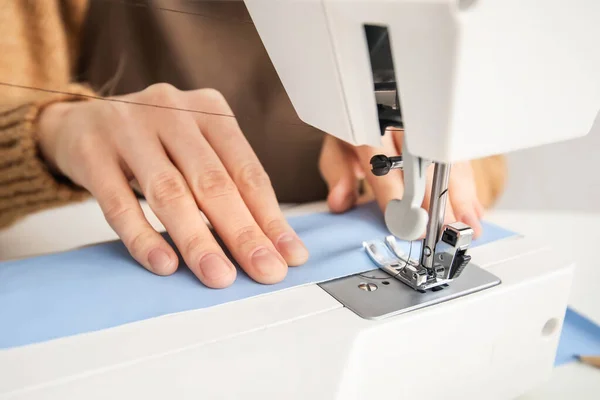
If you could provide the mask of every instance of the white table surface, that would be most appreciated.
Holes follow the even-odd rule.
[[[600,214],[552,212],[541,211],[531,212],[496,210],[485,216],[487,220],[528,236],[547,237],[550,243],[557,242],[567,253],[572,255],[577,264],[570,300],[570,306],[594,321],[600,324],[600,291],[596,290],[597,283],[600,282],[600,258],[594,255],[594,250],[597,245],[595,233],[600,225]],[[0,260],[22,258],[45,253],[64,251],[95,243],[113,240],[118,238],[106,223],[96,202],[92,200],[31,215],[11,227],[0,232]],[[550,399],[600,399],[600,370],[576,363],[572,363],[554,369],[551,379],[546,385],[523,397],[524,400]],[[158,230],[163,230],[162,225],[146,204],[141,204],[150,223]],[[323,203],[299,208],[285,208],[288,214],[311,210],[323,210]]]

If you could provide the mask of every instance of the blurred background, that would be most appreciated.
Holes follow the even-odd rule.
[[[511,153],[507,155],[509,174],[506,190],[495,207],[499,209],[559,211],[600,212],[600,115],[596,120],[591,132],[585,137],[569,141]]]

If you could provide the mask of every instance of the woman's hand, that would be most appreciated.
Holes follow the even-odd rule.
[[[169,275],[178,268],[178,260],[174,251],[148,223],[130,186],[130,182],[137,181],[150,206],[164,225],[191,270],[207,286],[217,288],[227,287],[235,280],[236,270],[214,238],[202,217],[200,210],[205,214],[239,265],[256,281],[267,284],[281,281],[287,273],[287,267],[303,264],[309,258],[306,248],[284,218],[267,175],[240,129],[224,97],[214,89],[180,91],[169,85],[159,84],[140,92],[116,98],[112,101],[97,100],[49,105],[41,114],[39,124],[39,139],[41,152],[51,166],[91,192],[97,199],[109,223],[123,241],[133,257],[146,268],[159,275]],[[180,110],[201,110],[210,114]]]
[[[319,164],[321,173],[329,187],[328,206],[334,212],[344,212],[358,203],[368,201],[374,197],[383,211],[391,199],[402,199],[404,190],[403,177],[401,170],[392,170],[387,175],[380,177],[371,174],[370,158],[377,154],[384,154],[389,157],[401,154],[403,135],[402,131],[388,131],[382,138],[383,148],[376,148],[365,146],[354,147],[332,136],[325,136]],[[449,181],[448,193],[449,199],[446,205],[445,224],[460,221],[474,228],[476,238],[481,234],[481,227],[480,220],[483,214],[483,208],[477,196],[473,171],[470,163],[466,162],[452,165]],[[428,169],[428,181],[424,201],[422,206],[428,210],[431,191],[433,174],[433,165]],[[359,184],[365,178],[368,186],[365,194],[359,198]]]

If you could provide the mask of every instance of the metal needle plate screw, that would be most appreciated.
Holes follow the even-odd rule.
[[[362,290],[371,292],[377,290],[377,285],[376,285],[373,283],[367,283],[363,282],[358,285],[358,287]]]

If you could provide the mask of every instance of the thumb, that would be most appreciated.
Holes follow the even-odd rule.
[[[320,156],[319,167],[322,176],[328,186],[329,190],[327,201],[329,207],[332,212],[339,213],[344,212],[353,207],[358,199],[358,195],[359,183],[355,172],[357,163],[356,158],[352,150],[349,146],[333,136],[327,136],[324,140]]]

